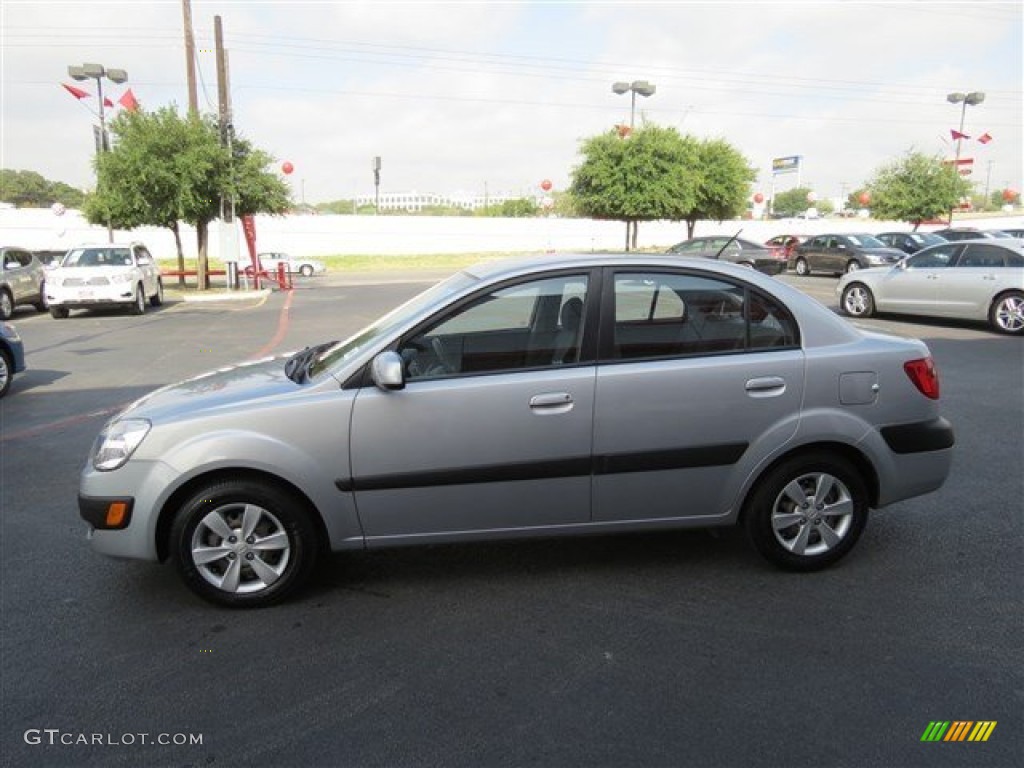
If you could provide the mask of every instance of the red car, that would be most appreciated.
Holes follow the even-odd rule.
[[[809,239],[809,236],[797,234],[784,234],[772,238],[766,241],[764,244],[774,251],[779,252],[788,260],[794,248],[801,243]]]

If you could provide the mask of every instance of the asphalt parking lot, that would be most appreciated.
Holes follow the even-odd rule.
[[[953,475],[939,492],[875,513],[857,549],[837,567],[811,576],[782,573],[760,561],[736,530],[431,547],[334,556],[297,600],[264,611],[226,611],[203,603],[183,587],[170,567],[110,560],[91,553],[76,506],[77,474],[105,417],[153,388],[219,366],[342,337],[424,287],[423,282],[327,279],[298,280],[295,290],[244,301],[193,303],[173,300],[139,318],[117,313],[76,313],[64,322],[21,308],[12,319],[25,341],[29,366],[0,405],[0,546],[2,550],[2,763],[13,766],[498,766],[1018,766],[1024,753],[1021,607],[1024,503],[1024,343],[972,324],[873,319],[863,325],[926,339],[940,368],[944,411],[958,431]],[[932,720],[997,722],[985,743],[926,743],[920,737]],[[784,277],[834,308],[833,278]]]

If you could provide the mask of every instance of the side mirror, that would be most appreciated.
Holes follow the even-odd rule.
[[[403,370],[403,362],[401,356],[395,351],[386,351],[377,355],[371,362],[371,378],[376,386],[385,391],[402,390],[405,385]]]

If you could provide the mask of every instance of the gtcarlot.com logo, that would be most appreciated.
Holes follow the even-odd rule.
[[[70,732],[52,728],[26,730],[23,736],[25,743],[30,745],[99,746],[120,746],[143,745],[172,746],[197,746],[203,744],[203,735],[188,733],[150,733],[146,732],[100,733]]]
[[[983,742],[988,740],[995,728],[997,721],[930,721],[921,738],[921,742],[936,742],[940,741],[949,742]]]

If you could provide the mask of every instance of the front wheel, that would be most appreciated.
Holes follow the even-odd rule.
[[[863,283],[852,283],[844,289],[841,297],[840,306],[843,312],[854,317],[869,317],[873,315],[875,310],[875,305],[872,293]]]
[[[766,559],[783,568],[800,571],[818,570],[836,562],[852,549],[866,524],[869,502],[866,484],[857,469],[841,456],[826,452],[816,455],[795,456],[772,468],[759,482],[744,508],[744,524],[754,546]]]
[[[57,319],[67,319],[69,316],[69,309],[62,306],[50,306],[49,311],[52,318]]]
[[[805,259],[801,257],[796,260],[795,265],[795,270],[798,275],[805,276],[810,273],[810,269],[808,263]]]
[[[314,271],[313,266],[306,264],[308,265],[302,265],[299,271],[301,275],[305,277],[309,277],[313,275]]]
[[[201,489],[181,506],[171,528],[170,548],[177,570],[188,587],[206,600],[230,607],[261,607],[277,602],[293,592],[307,579],[314,567],[318,552],[318,541],[315,527],[302,503],[290,494],[271,484],[252,480],[229,480],[215,483]]]
[[[0,399],[4,396],[10,387],[14,372],[14,365],[13,360],[4,348],[0,348]]]
[[[855,260],[850,260],[847,264],[845,270],[846,274],[852,273],[858,271],[861,267],[860,263]]]
[[[989,316],[990,323],[996,331],[1007,334],[1018,335],[1024,334],[1024,293],[1017,291],[1011,291],[996,298],[990,309]]]
[[[134,300],[131,306],[131,314],[136,315],[143,315],[146,310],[146,299],[141,282],[136,288]]]
[[[157,289],[155,294],[150,297],[150,304],[154,307],[158,307],[162,305],[164,301],[164,289],[162,283],[162,279],[158,278],[157,283]]]

